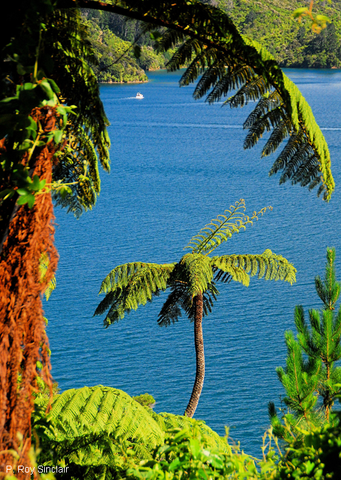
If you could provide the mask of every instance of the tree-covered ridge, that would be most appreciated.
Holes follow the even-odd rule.
[[[102,12],[98,12],[97,16],[87,12],[83,12],[83,18],[89,29],[89,37],[92,45],[96,53],[98,63],[92,66],[99,82],[116,83],[132,83],[145,82],[148,80],[144,71],[139,65],[134,55],[131,42],[122,39],[111,31],[108,24],[105,20],[101,22]],[[87,20],[88,15],[90,19]]]
[[[243,34],[259,42],[274,55],[279,64],[283,67],[326,68],[341,68],[341,2],[338,0],[331,3],[325,2],[315,2],[314,11],[320,14],[327,15],[332,22],[318,36],[311,30],[309,22],[300,23],[294,20],[291,15],[294,10],[303,6],[309,6],[310,1],[288,0],[264,0],[260,1],[246,0],[214,0],[215,5],[227,12]]]
[[[246,0],[210,0],[202,3],[209,3],[220,8],[230,16],[242,34],[261,43],[275,58],[282,67],[325,68],[341,68],[341,1],[334,1],[331,5],[327,2],[317,3],[314,7],[314,11],[328,16],[332,22],[318,36],[311,30],[309,22],[299,22],[294,20],[291,15],[294,10],[310,2],[271,0],[258,1]],[[154,44],[149,35],[141,34],[141,24],[135,20],[128,21],[117,15],[112,15],[105,12],[95,12],[85,11],[91,27],[91,39],[96,52],[102,60],[104,66],[113,55],[111,50],[112,46],[108,44],[108,49],[104,49],[97,43],[93,29],[99,29],[103,32],[109,30],[116,36],[125,41],[139,45],[142,49],[140,58],[133,60],[132,48],[126,57],[126,61],[133,62],[144,70],[164,68],[171,55],[155,53]],[[110,76],[110,71],[105,70],[106,74]],[[121,59],[118,64],[124,66]]]

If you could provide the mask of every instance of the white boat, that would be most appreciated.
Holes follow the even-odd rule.
[[[145,97],[140,93],[139,92],[137,93],[135,98],[138,99],[142,99]]]

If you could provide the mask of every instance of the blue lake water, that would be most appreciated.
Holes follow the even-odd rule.
[[[244,197],[249,214],[269,204],[274,208],[253,225],[221,246],[215,253],[260,253],[268,248],[290,260],[298,271],[295,285],[252,279],[248,289],[238,284],[219,285],[220,295],[211,314],[203,320],[206,368],[205,384],[196,415],[222,435],[225,425],[230,427],[230,435],[248,453],[260,456],[261,436],[268,425],[267,404],[271,400],[280,408],[280,396],[284,393],[274,368],[285,365],[284,331],[294,328],[293,313],[295,305],[302,304],[305,308],[320,307],[314,287],[314,275],[324,274],[326,246],[336,246],[338,273],[341,280],[340,216],[341,71],[288,70],[287,74],[296,83],[311,106],[330,147],[336,189],[329,204],[305,188],[288,184],[279,186],[279,176],[267,177],[275,157],[259,158],[264,140],[252,150],[243,150],[245,132],[241,127],[252,106],[233,110],[220,104],[210,105],[192,98],[193,86],[178,88],[179,73],[154,72],[149,74],[150,82],[142,85],[107,85],[101,87],[101,94],[110,123],[111,151],[111,174],[102,173],[102,190],[95,208],[77,220],[60,209],[56,209],[56,242],[60,257],[57,275],[58,286],[45,306],[52,357],[52,373],[62,390],[101,384],[121,389],[132,395],[148,392],[156,398],[155,410],[183,414],[193,386],[195,367],[193,325],[184,317],[167,329],[157,326],[157,315],[165,296],[129,315],[108,329],[103,328],[102,317],[91,317],[99,301],[98,292],[102,279],[117,265],[131,261],[170,262],[180,259],[189,240],[203,226],[239,199]],[[145,96],[143,100],[134,99],[138,90]]]

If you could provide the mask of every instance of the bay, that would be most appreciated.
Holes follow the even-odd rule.
[[[314,287],[314,275],[324,274],[326,246],[335,246],[337,250],[337,268],[341,279],[340,216],[340,151],[341,111],[338,106],[341,92],[341,71],[287,70],[287,74],[298,86],[310,104],[329,145],[336,188],[331,201],[326,203],[305,188],[288,184],[279,185],[279,176],[269,178],[268,173],[275,157],[259,158],[265,138],[252,150],[242,150],[246,131],[241,127],[253,105],[235,109],[193,100],[193,86],[179,88],[179,73],[154,72],[149,74],[149,83],[141,85],[102,85],[101,96],[110,122],[111,154],[111,174],[101,173],[102,190],[94,209],[77,220],[63,210],[56,209],[56,243],[60,256],[57,274],[57,288],[44,308],[49,322],[47,331],[52,352],[52,374],[62,390],[102,384],[121,389],[132,395],[148,392],[156,398],[155,410],[183,414],[192,389],[195,372],[195,359],[193,325],[184,317],[168,328],[160,328],[155,321],[165,296],[129,315],[108,329],[103,329],[102,318],[92,316],[99,301],[98,293],[102,279],[117,265],[132,261],[167,263],[182,258],[183,249],[200,228],[241,198],[245,199],[249,214],[268,205],[274,207],[244,232],[234,236],[218,249],[217,253],[260,253],[268,248],[290,260],[298,270],[295,285],[252,279],[248,288],[233,283],[219,286],[220,294],[211,314],[203,320],[206,368],[205,384],[196,415],[222,435],[226,426],[230,427],[230,435],[248,453],[260,456],[261,437],[268,426],[267,404],[273,400],[278,408],[284,393],[275,371],[276,367],[285,365],[284,331],[294,328],[293,313],[295,305],[302,304],[306,309],[320,306]],[[142,100],[134,98],[138,90],[145,96]]]

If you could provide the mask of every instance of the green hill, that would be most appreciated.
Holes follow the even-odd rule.
[[[314,13],[327,15],[332,22],[319,34],[312,32],[310,23],[306,20],[300,23],[292,18],[292,12],[297,8],[309,5],[310,1],[284,0],[211,0],[210,3],[224,10],[234,21],[243,34],[259,42],[271,52],[282,67],[323,68],[341,68],[341,0],[334,0],[331,5],[327,0],[314,3]],[[94,47],[99,63],[94,69],[100,82],[141,82],[148,81],[144,71],[164,68],[171,55],[171,51],[163,55],[155,53],[150,35],[142,33],[140,21],[128,20],[118,15],[97,11],[85,10],[82,12],[84,20],[89,25],[91,41]],[[133,43],[141,46],[141,56],[137,59],[134,55]]]
[[[300,23],[292,18],[291,14],[297,8],[309,5],[310,1],[284,0],[218,0],[213,3],[228,13],[236,23],[243,34],[259,42],[273,54],[282,67],[327,68],[341,68],[341,0],[334,0],[331,5],[327,1],[315,2],[313,11],[317,14],[327,15],[332,22],[328,27],[319,34],[312,33],[310,22],[304,21]]]

